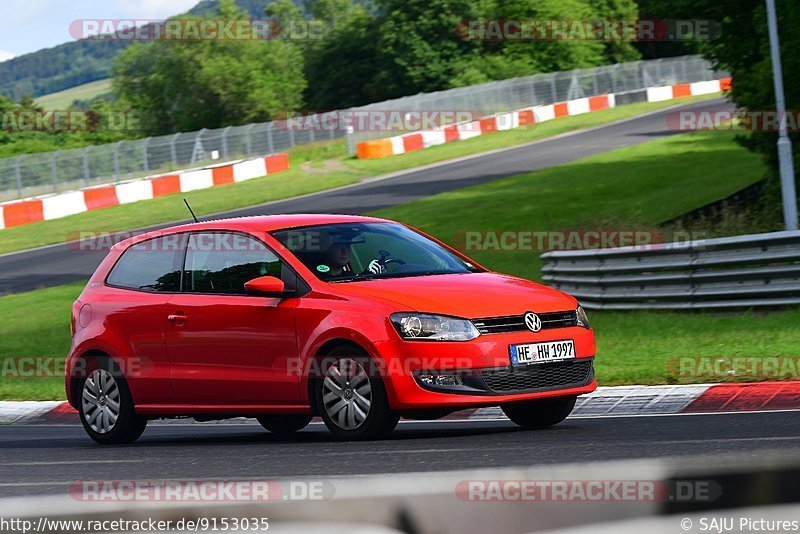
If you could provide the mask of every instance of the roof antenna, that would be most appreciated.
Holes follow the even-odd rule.
[[[183,200],[185,204],[193,218],[195,223],[199,222],[196,216],[188,202],[185,198]]]

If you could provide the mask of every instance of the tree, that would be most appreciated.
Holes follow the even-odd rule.
[[[459,65],[477,58],[480,46],[479,42],[462,39],[455,31],[464,19],[478,19],[477,1],[472,0],[379,0],[377,4],[381,12],[378,25],[380,30],[375,46],[380,62],[375,65],[376,72],[369,83],[374,91],[380,90],[383,98],[393,98],[423,92],[429,92],[451,87]]]
[[[319,45],[306,48],[306,76],[310,83],[306,98],[314,108],[327,109],[364,104],[424,92],[428,92],[539,73],[578,68],[638,59],[639,54],[629,41],[560,40],[480,41],[463,32],[471,21],[514,20],[526,21],[539,20],[547,21],[632,20],[637,19],[637,7],[633,0],[439,0],[375,0],[375,10],[363,5],[345,8],[342,0],[308,0],[306,11],[337,20],[332,30]]]
[[[269,120],[278,114],[300,109],[306,83],[303,74],[303,56],[293,43],[277,40],[224,40],[168,41],[163,40],[152,43],[132,45],[116,59],[113,70],[113,87],[121,101],[146,117],[147,133],[159,134],[229,126]],[[221,0],[219,15],[204,15],[204,19],[247,20],[247,15],[238,9],[232,0]]]
[[[713,3],[700,0],[647,0],[642,2],[642,8],[656,16],[680,19],[708,20],[719,24],[718,30],[705,39],[698,40],[699,49],[715,64],[716,68],[730,72],[733,79],[730,97],[739,109],[754,111],[776,110],[765,7],[763,0],[719,0]],[[786,102],[786,110],[800,110],[800,56],[795,52],[800,46],[800,4],[790,0],[777,0],[776,7],[780,40]],[[775,198],[778,194],[777,131],[767,132],[750,132],[736,137],[740,143],[763,156],[771,171],[768,183],[768,195]],[[796,130],[789,133],[793,144],[795,163],[800,162],[800,136]],[[775,214],[780,218],[779,210],[775,210]]]
[[[308,49],[306,55],[306,77],[309,83],[306,98],[310,108],[317,110],[327,110],[347,108],[366,104],[384,99],[385,93],[370,81],[375,75],[377,66],[381,60],[374,45],[379,36],[379,29],[375,19],[363,10],[360,9],[346,21],[340,22],[336,29],[327,34],[323,40]]]

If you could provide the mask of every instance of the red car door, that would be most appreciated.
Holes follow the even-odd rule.
[[[190,235],[187,246],[182,292],[174,295],[168,300],[165,334],[173,387],[182,402],[196,404],[252,405],[257,404],[296,404],[299,397],[298,374],[291,369],[297,358],[295,319],[296,300],[244,295],[244,284],[251,279],[267,275],[281,277],[282,261],[259,240],[242,234],[221,232],[205,232]]]
[[[170,372],[164,337],[164,316],[169,297],[179,291],[183,256],[183,235],[177,234],[144,241],[128,248],[119,258],[106,279],[107,286],[98,291],[90,286],[95,295],[91,300],[91,313],[95,318],[92,328],[102,328],[118,348],[117,356],[134,398],[138,404],[168,404],[176,402],[176,396],[170,384]]]

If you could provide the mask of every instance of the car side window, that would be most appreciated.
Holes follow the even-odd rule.
[[[209,232],[190,235],[187,247],[184,275],[183,292],[231,294],[244,294],[244,284],[253,279],[263,276],[281,277],[281,260],[260,241],[252,237],[237,233]]]
[[[137,243],[128,248],[122,255],[112,269],[106,280],[109,285],[130,289],[163,292],[176,292],[180,291],[181,266],[183,255],[184,234],[173,234]]]

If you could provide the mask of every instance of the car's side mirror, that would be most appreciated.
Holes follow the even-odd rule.
[[[244,284],[245,292],[249,295],[257,296],[280,297],[285,297],[294,292],[287,292],[283,281],[276,277],[272,276],[262,276],[249,281]]]

